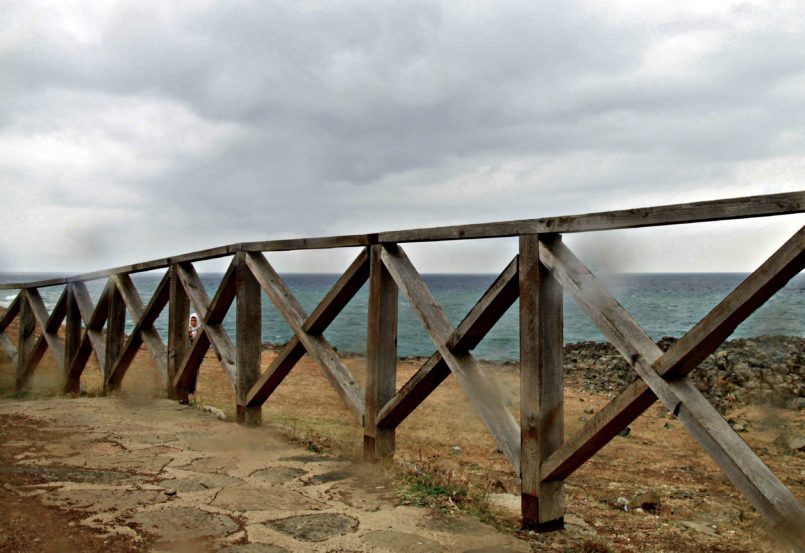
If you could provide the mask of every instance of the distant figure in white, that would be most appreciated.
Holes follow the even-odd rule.
[[[196,336],[200,328],[200,324],[198,316],[196,313],[191,313],[189,320],[189,333],[188,331],[189,342],[191,343]]]
[[[188,340],[191,345],[201,327],[199,318],[196,313],[192,313],[189,318]],[[198,377],[198,371],[189,387],[188,392],[190,394],[195,394]],[[190,402],[186,399],[181,399],[178,403],[187,405]]]

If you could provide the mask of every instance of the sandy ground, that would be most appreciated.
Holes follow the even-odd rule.
[[[631,425],[629,435],[618,437],[566,481],[566,531],[542,535],[517,534],[517,479],[453,379],[449,378],[397,429],[397,471],[424,470],[485,494],[499,516],[499,539],[525,539],[533,551],[646,551],[759,552],[781,551],[760,517],[666,409],[657,404]],[[168,436],[183,436],[175,427],[194,417],[242,440],[275,430],[272,447],[287,447],[288,439],[303,447],[324,451],[347,460],[358,456],[363,441],[360,427],[310,359],[305,356],[263,408],[264,429],[240,429],[234,424],[208,420],[210,416],[166,402],[145,402],[141,408],[135,400],[161,394],[164,386],[147,352],[141,351],[123,382],[123,395],[132,400],[92,399],[5,402],[1,411],[39,417],[48,428],[43,412],[26,412],[27,405],[63,405],[65,415],[87,402],[117,405],[118,415],[107,415],[124,419],[128,409],[147,417],[149,410],[160,414],[154,423],[171,425]],[[402,506],[396,493],[373,495],[380,513],[402,509],[414,525],[386,528],[363,523],[340,499],[314,493],[308,497],[333,507],[322,511],[345,514],[359,520],[357,530],[315,545],[302,542],[265,523],[295,515],[240,519],[237,509],[211,505],[238,524],[238,529],[223,533],[234,541],[259,535],[277,536],[277,544],[291,551],[384,551],[383,544],[371,545],[364,537],[380,530],[420,535],[438,542],[437,535],[429,532],[435,513]],[[726,414],[744,427],[741,435],[801,501],[805,498],[805,453],[786,449],[782,443],[805,432],[805,412],[752,405]],[[231,418],[234,413],[234,399],[229,383],[212,352],[205,358],[195,402],[219,407]],[[583,391],[574,382],[568,382],[565,397],[566,436],[574,432],[611,399],[608,395]],[[274,453],[257,446],[238,450],[246,465],[229,465],[211,472],[243,480],[250,487],[259,461],[278,460]],[[304,493],[357,484],[361,478],[312,487],[304,482],[326,469],[309,460],[299,464],[283,462],[283,466],[307,471],[280,485],[292,491]],[[231,440],[201,451],[196,444],[181,440],[150,442],[156,456],[169,457],[189,448],[201,457],[230,456]],[[511,367],[485,366],[510,399],[512,412],[518,415],[519,378]],[[48,354],[32,380],[33,398],[53,390],[60,377]],[[486,547],[479,539],[464,540],[468,531],[447,525],[443,551],[466,551]],[[162,480],[178,480],[169,470],[205,473],[171,459],[149,483],[159,487]],[[92,359],[82,380],[83,393],[93,396],[101,389],[97,363]],[[162,501],[151,510],[183,505],[187,495],[202,492],[177,490],[176,496],[153,495]],[[398,369],[398,388],[419,367],[419,360],[401,360]],[[89,416],[71,432],[82,440],[89,439],[97,423]],[[359,381],[363,381],[363,358],[345,356],[345,362]],[[0,360],[0,385],[8,388],[14,368]],[[117,512],[141,512],[114,503],[104,506]],[[410,541],[388,551],[418,551]],[[267,366],[275,353],[263,351],[263,367]],[[646,497],[657,500],[652,508],[640,508]],[[267,534],[247,532],[253,521]],[[122,527],[146,529],[148,525],[138,522]],[[476,531],[479,523],[458,517]],[[523,541],[504,546],[516,551]],[[92,411],[106,417],[106,407]],[[119,431],[109,427],[113,442]],[[357,486],[363,496],[372,492]],[[345,460],[338,470],[352,466]],[[454,520],[439,513],[438,520]],[[459,508],[447,514],[458,516]]]

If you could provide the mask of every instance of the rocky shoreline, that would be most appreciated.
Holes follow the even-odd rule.
[[[699,390],[723,413],[736,406],[752,404],[770,404],[780,407],[805,408],[805,338],[788,336],[762,336],[760,337],[727,341],[697,367],[689,376]],[[635,379],[635,373],[611,344],[597,342],[584,342],[567,345],[564,349],[564,363],[568,379],[576,382],[584,389],[591,391],[617,393]],[[676,340],[666,336],[658,344],[663,351],[667,350]]]
[[[761,336],[727,341],[701,363],[689,376],[696,386],[722,414],[731,409],[742,405],[765,404],[805,410],[805,338],[794,336]],[[636,379],[636,373],[610,343],[586,341],[565,345],[563,357],[567,382],[588,391],[616,394]],[[502,362],[482,361],[483,365],[491,370],[502,367],[509,370],[517,370],[519,364],[515,361]],[[677,339],[665,336],[657,344],[663,351],[667,350]],[[426,357],[405,357],[401,359],[425,363]],[[362,354],[339,352],[343,357],[362,357]],[[279,345],[263,344],[266,349],[281,349]]]

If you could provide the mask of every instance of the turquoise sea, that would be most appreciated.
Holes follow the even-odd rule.
[[[602,277],[615,296],[655,340],[665,336],[680,337],[739,284],[748,275],[732,273],[667,274],[625,274]],[[749,337],[767,334],[805,336],[805,274],[800,274],[738,328],[732,337]],[[495,279],[494,274],[427,274],[424,279],[454,325],[459,322]],[[338,350],[359,353],[365,352],[367,305],[367,287],[365,286],[325,332],[325,336]],[[476,357],[498,361],[518,359],[518,315],[516,302],[475,350]],[[404,298],[400,296],[398,351],[400,356],[429,356],[435,348]],[[284,279],[308,313],[312,311],[339,276],[335,274],[285,274]],[[564,334],[566,343],[585,341],[604,341],[603,336],[575,305],[572,298],[565,297]],[[264,294],[263,299],[262,337],[264,342],[282,344],[292,336],[290,329]],[[152,272],[132,276],[143,300],[146,304],[162,275]],[[54,274],[32,273],[0,273],[0,282],[30,281],[53,278]],[[40,289],[48,310],[57,302],[61,286]],[[211,298],[222,276],[218,274],[201,274],[202,279]],[[167,308],[157,321],[155,326],[165,340],[167,334]],[[235,341],[234,322],[235,307],[233,303],[224,324]],[[87,283],[96,302],[104,284],[104,280]],[[17,291],[0,291],[0,304],[8,304]],[[134,325],[128,320],[129,329]]]

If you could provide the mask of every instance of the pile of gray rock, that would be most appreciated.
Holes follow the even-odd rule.
[[[805,338],[786,336],[762,336],[757,338],[737,339],[726,342],[700,364],[690,375],[693,382],[722,413],[737,405],[762,403],[801,409],[805,409]],[[591,342],[568,344],[564,350],[564,363],[568,379],[591,391],[617,393],[636,378],[636,374],[614,347],[607,343]],[[665,337],[657,344],[665,351],[675,342],[674,338]]]

